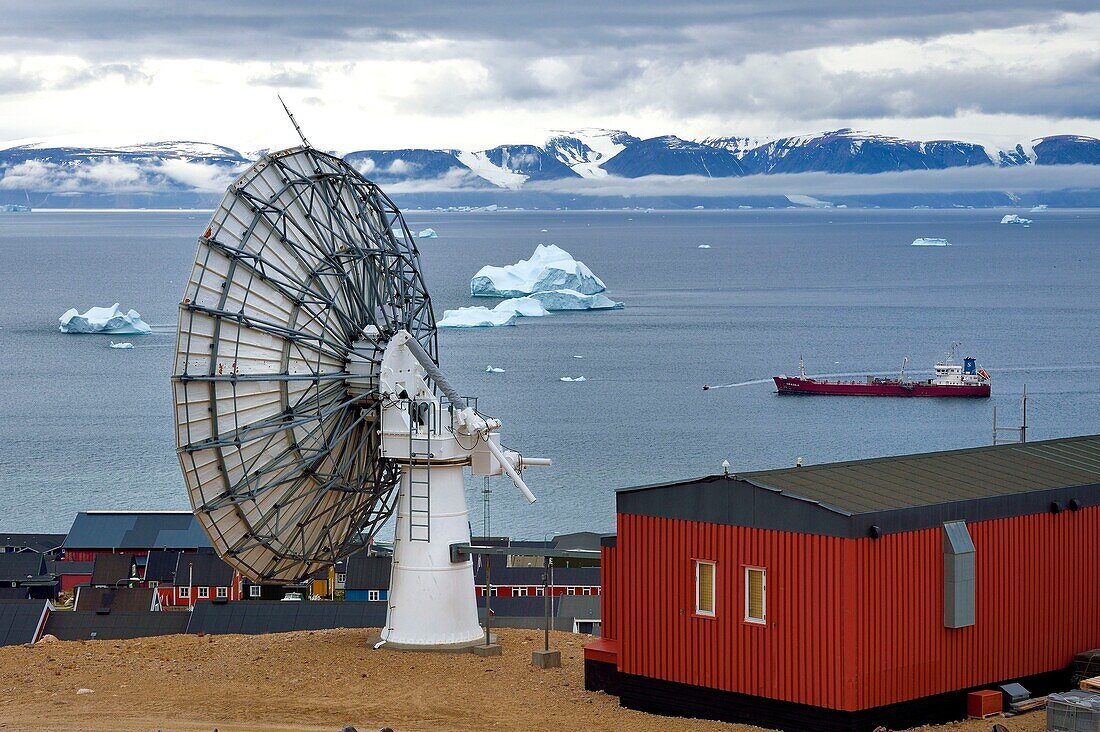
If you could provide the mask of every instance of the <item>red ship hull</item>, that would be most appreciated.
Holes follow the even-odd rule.
[[[870,379],[865,382],[824,381],[807,378],[777,376],[773,377],[779,394],[905,397],[945,397],[988,398],[991,394],[991,384],[965,385],[938,385],[925,382],[904,382],[888,379]]]

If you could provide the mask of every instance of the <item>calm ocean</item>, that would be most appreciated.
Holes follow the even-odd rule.
[[[737,470],[793,465],[798,456],[810,463],[989,444],[993,405],[1007,424],[1019,420],[1019,394],[1027,383],[1031,440],[1100,432],[1100,211],[1042,211],[1029,229],[998,224],[1005,211],[778,210],[774,211],[408,213],[410,228],[434,227],[440,238],[418,241],[436,312],[471,303],[467,282],[480,265],[513,263],[542,242],[559,244],[598,273],[625,310],[520,320],[517,327],[440,332],[442,366],[462,393],[479,396],[482,411],[503,418],[505,442],[532,456],[553,457],[555,466],[527,473],[540,502],[529,507],[503,479],[492,480],[492,531],[531,538],[574,530],[613,530],[615,488],[718,472],[724,458]],[[170,384],[177,305],[207,213],[62,213],[0,214],[0,265],[4,274],[0,318],[0,529],[12,531],[66,531],[78,509],[189,507],[175,457]],[[993,374],[993,399],[980,401],[778,397],[767,377],[795,371],[801,354],[810,373],[895,373],[908,355],[911,374],[927,371],[954,339]],[[109,337],[61,335],[56,320],[67,309],[116,303],[137,309],[155,329],[130,351],[108,349]],[[950,248],[914,248],[908,244],[917,236],[947,237]],[[481,531],[480,483],[470,481],[474,531]],[[562,383],[559,377],[584,375],[584,383]],[[741,385],[703,391],[701,385]],[[484,373],[489,363],[506,373]]]

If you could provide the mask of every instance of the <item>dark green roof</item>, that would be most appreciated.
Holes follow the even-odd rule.
[[[1047,512],[1075,511],[1100,505],[1100,434],[1027,443],[880,458],[707,477],[677,482],[624,489],[617,492],[617,513],[629,514],[855,538],[940,526],[947,521],[982,521]]]
[[[1100,434],[1022,444],[993,446],[742,473],[734,477],[762,488],[778,490],[793,497],[804,498],[847,513],[855,514],[925,506],[1087,485],[1100,484]]]

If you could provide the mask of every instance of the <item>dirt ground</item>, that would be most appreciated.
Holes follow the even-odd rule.
[[[398,732],[417,730],[604,730],[615,732],[678,730],[760,732],[755,727],[652,716],[619,708],[616,698],[584,691],[582,647],[586,637],[555,632],[551,646],[562,650],[563,668],[543,671],[530,666],[530,652],[542,646],[541,632],[505,629],[500,631],[504,653],[501,657],[374,651],[367,644],[368,630],[335,630],[256,636],[170,636],[127,641],[44,641],[33,647],[0,647],[0,729],[9,730],[297,730],[338,731],[349,725],[363,732],[389,727]],[[927,729],[989,732],[994,721],[1002,722],[1011,732],[1038,732],[1046,728],[1043,712],[1012,719],[967,722]]]

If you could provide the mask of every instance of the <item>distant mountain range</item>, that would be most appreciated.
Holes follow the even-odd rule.
[[[716,178],[802,173],[863,174],[986,166],[1001,168],[1034,165],[1100,164],[1100,139],[1067,135],[1038,138],[1005,150],[957,140],[916,141],[844,129],[808,136],[767,139],[723,137],[687,140],[671,135],[642,139],[620,130],[584,129],[556,133],[542,145],[503,145],[480,151],[437,149],[361,150],[344,153],[344,157],[367,177],[387,187],[400,183],[398,196],[419,205],[440,205],[445,202],[508,202],[517,206],[617,207],[625,201],[586,196],[539,193],[539,182],[615,177],[634,179],[650,176],[694,176]],[[258,157],[215,144],[192,142],[163,142],[115,148],[52,147],[40,143],[0,149],[0,203],[17,203],[40,207],[206,207],[212,205],[233,176]],[[991,191],[966,200],[957,196],[930,201],[933,205],[1003,205],[1021,202],[1010,193]],[[849,197],[852,205],[914,205],[912,196],[875,200]],[[1052,205],[1100,205],[1100,198],[1091,193],[1082,200],[1078,191]],[[791,205],[790,198],[747,196],[758,205]],[[696,199],[680,196],[658,199],[657,203],[683,207]],[[698,199],[716,206],[734,204],[734,199]],[[927,204],[931,194],[913,194]],[[506,192],[529,192],[525,195],[499,196]]]

